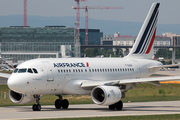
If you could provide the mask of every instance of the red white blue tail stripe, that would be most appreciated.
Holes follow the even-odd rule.
[[[147,16],[139,33],[136,40],[134,45],[131,51],[127,57],[145,58],[150,58],[153,56],[147,55],[151,53],[152,48],[154,41],[156,33],[156,27],[158,18],[159,10],[160,3],[153,3],[153,5],[152,5],[150,10]]]
[[[145,30],[143,35],[142,36],[138,46],[137,47],[136,52],[135,50],[134,54],[145,54],[143,53],[147,54],[149,53],[151,48],[154,41],[156,30],[157,17],[159,12],[159,10],[158,9],[160,4],[156,4],[156,6],[151,17],[147,26]]]

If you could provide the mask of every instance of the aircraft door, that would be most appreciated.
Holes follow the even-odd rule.
[[[44,65],[46,69],[47,73],[47,81],[50,82],[54,81],[54,77],[53,73],[52,68],[49,62],[43,62]]]
[[[141,74],[140,69],[140,67],[137,61],[134,61],[134,63],[136,67],[136,69],[135,69],[137,72],[136,78],[140,78]]]

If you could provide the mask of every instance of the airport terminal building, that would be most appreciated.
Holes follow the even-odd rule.
[[[68,28],[64,26],[48,26],[40,28],[35,28],[19,26],[12,26],[10,27],[6,27],[0,28],[0,33],[1,53],[1,57],[4,58],[10,58],[14,60],[14,62],[23,61],[21,62],[28,60],[36,58],[57,58],[67,56],[74,56],[75,50],[75,42],[76,44],[75,37],[76,32],[75,28]]]

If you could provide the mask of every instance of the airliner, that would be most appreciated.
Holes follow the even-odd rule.
[[[156,27],[159,10],[160,3],[153,3],[145,20],[135,42],[131,51],[126,57],[122,58],[40,58],[27,61],[19,65],[10,76],[1,73],[0,75],[8,78],[7,84],[10,89],[9,94],[10,100],[15,103],[20,104],[26,104],[34,101],[37,103],[32,106],[32,111],[40,111],[41,109],[40,100],[43,95],[55,95],[59,98],[55,102],[55,109],[68,109],[69,103],[67,99],[63,99],[63,95],[91,95],[92,99],[95,104],[100,105],[108,106],[110,110],[121,110],[123,107],[123,102],[121,101],[125,96],[125,92],[131,89],[137,84],[146,83],[150,83],[154,85],[160,85],[160,81],[179,80],[180,76],[166,77],[162,77],[146,78],[156,72],[160,69],[164,67],[170,67],[178,65],[162,65],[162,63],[152,59],[153,53],[153,44],[155,37],[156,31]]]

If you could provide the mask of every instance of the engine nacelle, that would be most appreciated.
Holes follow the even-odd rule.
[[[118,88],[120,87],[112,86],[98,86],[96,87],[92,90],[91,95],[92,99],[94,102],[95,103],[99,105],[111,105],[118,102],[122,97],[122,93],[120,89]]]
[[[10,100],[15,103],[20,104],[26,104],[31,102],[35,100],[35,98],[31,95],[24,94],[18,93],[14,91],[10,90],[9,93]]]

